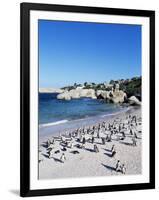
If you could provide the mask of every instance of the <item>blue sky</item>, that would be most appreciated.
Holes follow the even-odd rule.
[[[67,85],[71,85],[75,83],[93,82],[98,83],[111,80],[111,79],[130,78],[134,76],[141,76],[141,25],[108,24],[94,23],[70,22],[39,20],[39,21],[39,87],[62,87]]]

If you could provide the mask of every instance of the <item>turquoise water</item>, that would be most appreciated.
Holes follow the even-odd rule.
[[[89,117],[96,116],[107,115],[121,111],[124,108],[119,105],[118,105],[107,103],[103,100],[87,98],[74,99],[69,101],[63,100],[59,100],[56,98],[57,94],[53,94],[39,93],[39,124],[52,125],[56,124],[65,123],[68,121],[87,118]]]

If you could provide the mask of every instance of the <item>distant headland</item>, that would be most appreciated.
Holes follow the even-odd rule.
[[[130,79],[126,79],[112,80],[108,83],[107,82],[101,83],[95,84],[97,83],[90,83],[86,82],[82,84],[73,83],[75,84],[73,85],[66,86],[64,87],[59,89],[51,88],[40,88],[39,91],[41,93],[60,93],[57,95],[57,99],[61,99],[66,100],[76,99],[84,97],[88,97],[94,99],[104,99],[108,102],[113,103],[129,103],[132,105],[140,105],[141,103],[141,76],[139,77],[134,77]]]

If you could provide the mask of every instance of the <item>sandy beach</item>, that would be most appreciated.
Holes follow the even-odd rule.
[[[142,170],[141,162],[142,163],[141,153],[142,147],[142,135],[141,130],[142,126],[141,115],[141,107],[132,107],[122,112],[108,116],[96,117],[88,119],[72,121],[72,122],[63,123],[52,126],[44,127],[39,127],[39,179],[49,179],[73,177],[99,176],[122,175],[126,175],[141,174]],[[123,163],[126,169],[125,174],[120,170],[116,170],[116,164],[119,159],[122,166]],[[98,136],[95,130],[94,133],[87,131],[92,129],[93,126],[98,127],[99,134]],[[114,144],[115,154],[112,157],[112,148]],[[80,128],[85,129],[85,133],[79,133]],[[110,129],[112,132],[110,142],[109,140],[110,134]],[[94,144],[97,148],[97,151],[94,150]],[[133,132],[129,131],[132,127]],[[118,130],[121,125],[120,131]],[[93,141],[91,140],[93,136]],[[80,140],[84,138],[84,140]]]

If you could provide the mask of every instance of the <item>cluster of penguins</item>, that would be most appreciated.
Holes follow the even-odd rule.
[[[139,132],[136,127],[141,124],[141,118],[137,119],[137,115],[129,115],[123,120],[117,118],[111,123],[104,121],[94,126],[87,127],[81,128],[76,129],[70,132],[66,132],[66,133],[59,136],[55,136],[50,139],[49,138],[46,142],[48,157],[50,160],[55,154],[59,154],[61,155],[59,160],[63,163],[65,162],[66,158],[65,153],[63,152],[70,150],[70,153],[77,154],[81,153],[77,150],[80,149],[85,149],[85,145],[87,142],[93,144],[93,149],[90,151],[97,153],[99,152],[99,149],[97,145],[96,140],[98,137],[98,141],[101,141],[101,145],[105,145],[107,142],[111,142],[113,137],[115,136],[117,140],[121,141],[126,139],[127,135],[131,136],[132,144],[130,145],[135,146],[137,145],[138,132]],[[117,172],[120,172],[124,174],[126,173],[126,168],[124,164],[121,164],[120,160],[117,160],[117,162],[115,168]],[[110,150],[110,156],[113,157],[117,153],[115,147],[114,143]],[[59,143],[60,149],[55,149],[55,142],[58,141]],[[76,146],[76,150],[71,150],[75,148]]]

